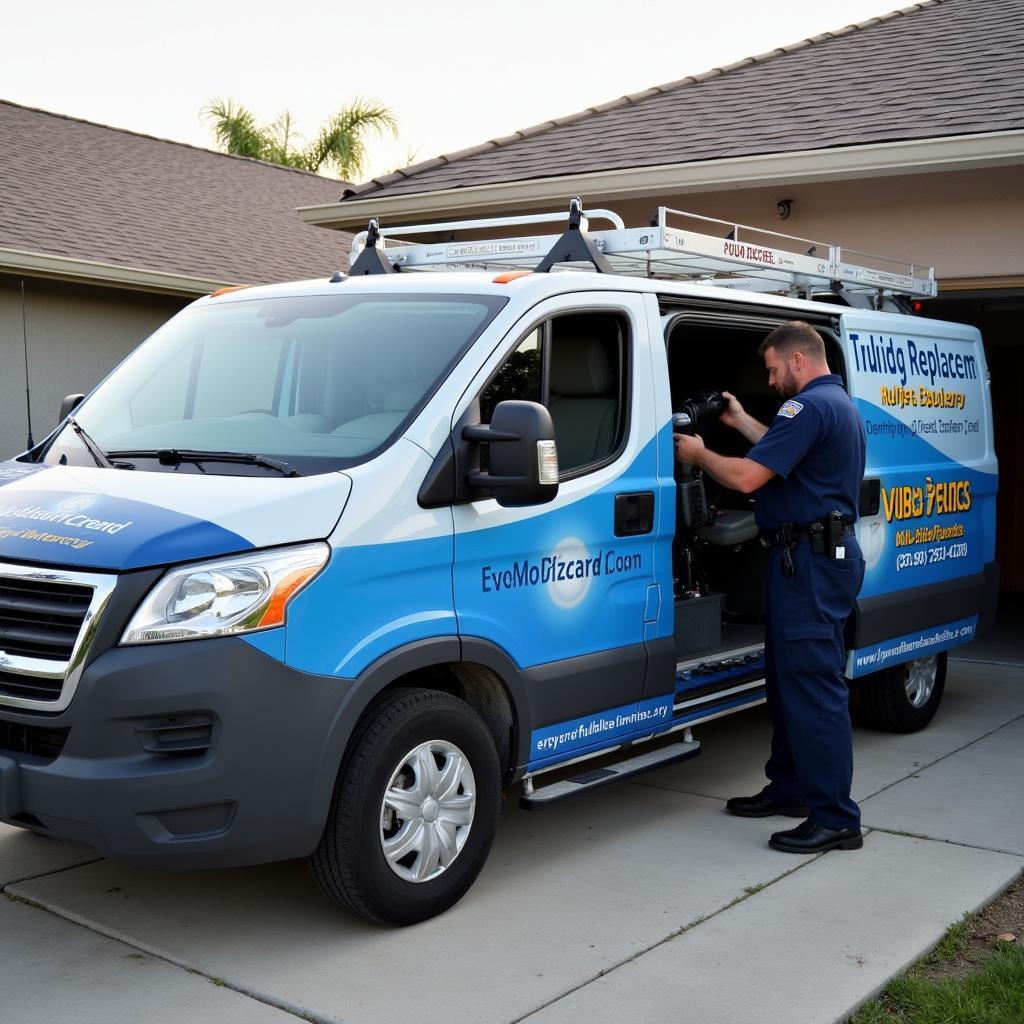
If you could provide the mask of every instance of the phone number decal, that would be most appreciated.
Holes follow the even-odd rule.
[[[966,558],[968,554],[968,544],[964,542],[945,545],[939,545],[910,552],[902,552],[897,555],[896,564],[897,571],[933,564],[945,561]]]

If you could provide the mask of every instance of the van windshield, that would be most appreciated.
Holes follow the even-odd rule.
[[[176,316],[127,358],[74,413],[74,421],[58,434],[43,461],[93,466],[106,452],[141,469],[194,469],[214,473],[260,472],[251,463],[223,461],[195,464],[168,459],[167,451],[270,456],[304,475],[337,470],[362,462],[394,440],[504,304],[505,298],[468,295],[354,295],[237,300],[191,308]]]

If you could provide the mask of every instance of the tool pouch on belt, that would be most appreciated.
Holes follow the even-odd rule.
[[[809,529],[810,541],[813,553],[819,555],[826,553],[826,529],[824,523],[816,521],[810,525]]]
[[[839,511],[831,511],[827,522],[828,536],[828,550],[829,557],[835,558],[837,549],[843,546],[845,537],[849,531],[849,524]]]

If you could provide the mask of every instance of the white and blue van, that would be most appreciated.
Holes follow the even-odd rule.
[[[86,398],[70,396],[57,429],[35,449],[0,465],[0,820],[137,863],[165,867],[221,867],[308,856],[325,892],[349,910],[381,922],[410,923],[444,911],[467,891],[484,863],[496,831],[501,788],[520,783],[523,803],[534,808],[699,752],[693,725],[763,702],[763,556],[749,498],[693,475],[677,481],[673,458],[673,413],[720,451],[742,455],[745,441],[716,421],[714,391],[728,389],[765,422],[777,411],[757,346],[779,323],[800,318],[818,329],[865,422],[868,455],[858,531],[868,570],[847,635],[853,713],[878,727],[908,731],[926,726],[941,699],[947,650],[971,640],[993,617],[999,584],[994,554],[997,474],[985,353],[976,329],[885,310],[908,296],[935,294],[932,276],[846,264],[840,252],[756,238],[749,229],[683,231],[663,209],[656,227],[591,232],[576,203],[566,233],[493,241],[447,242],[389,241],[372,229],[350,276],[218,293],[195,302],[156,332]],[[550,254],[536,271],[502,272]],[[484,270],[451,270],[466,260],[495,264]]]

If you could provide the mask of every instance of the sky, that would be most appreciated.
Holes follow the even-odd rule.
[[[8,4],[0,17],[0,99],[207,148],[216,148],[200,109],[213,98],[239,100],[267,123],[287,109],[308,137],[340,107],[358,97],[378,101],[393,110],[399,125],[398,139],[372,140],[363,180],[421,160],[455,151],[661,83],[714,68],[908,5],[906,0],[511,0],[506,3],[454,0],[337,3],[195,0],[164,4],[119,0],[50,0],[46,3]]]

